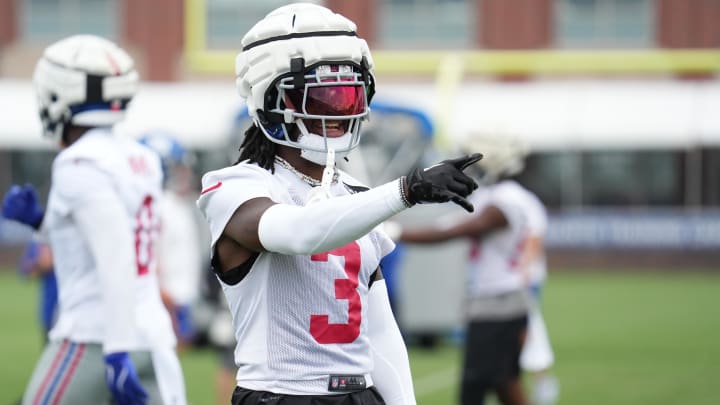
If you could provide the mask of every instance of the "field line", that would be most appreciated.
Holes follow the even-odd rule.
[[[414,380],[414,385],[416,398],[419,398],[435,392],[449,387],[457,383],[459,378],[459,372],[455,367],[441,370]]]

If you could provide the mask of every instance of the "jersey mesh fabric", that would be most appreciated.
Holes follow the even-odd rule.
[[[377,269],[380,258],[393,249],[394,244],[382,231],[374,230],[341,252],[332,251],[327,257],[264,253],[260,254],[247,277],[235,286],[223,285],[233,317],[237,344],[235,357],[239,370],[237,375],[238,385],[245,388],[290,394],[327,394],[329,374],[370,374],[372,363],[367,335],[367,296],[370,276]],[[217,202],[199,201],[211,223],[213,213],[220,215],[229,210],[228,205],[237,207],[247,200],[247,196],[268,195],[276,202],[304,206],[312,188],[287,169],[277,166],[275,175],[251,165],[240,164],[204,179],[210,185],[220,181],[224,185],[212,193]],[[326,314],[328,324],[348,324],[350,313],[359,318],[357,336],[350,332],[347,336],[339,338],[329,333],[331,343],[320,343],[311,331],[311,319]],[[347,174],[341,172],[340,181],[332,187],[332,194],[337,196],[351,193],[343,183],[359,184]],[[351,278],[353,263],[358,263],[356,287],[344,290],[342,286]],[[244,187],[233,187],[233,178],[245,180]],[[221,194],[225,184],[229,184],[226,194]],[[261,187],[265,190],[249,190],[248,187]],[[353,327],[338,327],[346,332]],[[239,195],[234,191],[240,189],[245,194]],[[335,298],[346,295],[350,298]]]

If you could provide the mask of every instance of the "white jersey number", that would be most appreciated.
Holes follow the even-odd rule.
[[[360,248],[356,241],[347,245],[322,253],[312,255],[310,260],[321,262],[328,262],[328,255],[344,257],[344,268],[347,278],[341,278],[335,279],[335,299],[348,299],[348,323],[330,324],[328,315],[315,314],[311,315],[310,324],[310,333],[318,343],[323,344],[352,343],[359,336],[360,332],[362,306],[360,297],[357,291],[360,267]]]

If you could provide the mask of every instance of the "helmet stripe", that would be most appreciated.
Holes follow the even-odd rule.
[[[312,37],[341,36],[357,36],[356,31],[315,31],[311,32],[293,33],[289,34],[276,36],[263,39],[253,42],[243,47],[242,51],[246,51],[255,47],[271,42],[290,39]]]

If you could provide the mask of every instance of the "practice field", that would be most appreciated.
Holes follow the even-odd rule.
[[[604,405],[708,405],[720,403],[720,391],[716,386],[720,376],[720,274],[689,272],[666,273],[588,272],[564,271],[553,273],[545,295],[545,312],[557,358],[556,370],[561,384],[561,405]],[[36,323],[36,283],[20,280],[13,271],[0,271],[0,359],[0,405],[13,404],[19,399],[43,344]],[[453,345],[445,345],[436,350],[410,349],[418,403],[422,405],[444,405],[457,403],[456,398],[460,353]],[[182,355],[190,400],[193,405],[214,404],[214,379],[216,360],[210,351],[188,351]]]

